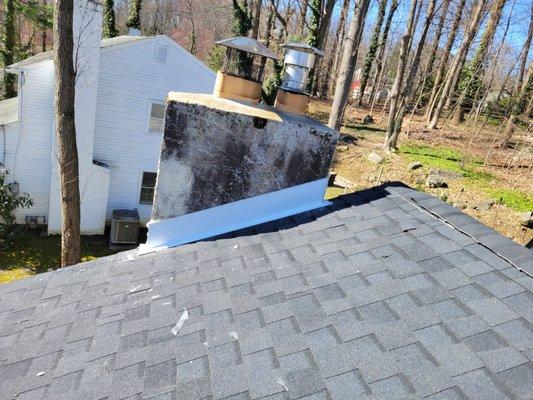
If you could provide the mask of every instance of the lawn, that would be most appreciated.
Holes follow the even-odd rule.
[[[5,283],[39,273],[58,268],[60,264],[60,236],[41,236],[39,232],[31,230],[25,232],[24,236],[18,239],[14,247],[7,251],[0,251],[0,283]],[[83,237],[81,249],[82,257],[82,261],[89,261],[101,257],[113,254],[121,250],[111,250],[108,246],[107,236],[92,236],[88,237]]]
[[[484,171],[482,167],[483,163],[479,157],[473,156],[466,156],[460,151],[445,147],[431,147],[408,142],[399,147],[400,153],[404,155],[409,161],[420,161],[425,167],[445,170],[455,172],[461,174],[464,180],[464,185],[473,188],[479,189],[494,200],[499,202],[516,211],[528,211],[533,210],[533,196],[526,192],[520,190],[507,188],[503,187],[503,182],[493,174]]]

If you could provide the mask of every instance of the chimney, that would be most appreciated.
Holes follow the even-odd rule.
[[[285,72],[282,84],[278,90],[275,103],[275,107],[281,110],[301,115],[305,114],[311,96],[306,91],[308,84],[309,73],[314,65],[316,56],[323,56],[323,52],[316,48],[306,44],[291,43],[280,46],[286,49],[284,60],[285,66]]]
[[[329,203],[324,201],[329,175],[329,171],[339,133],[309,117],[286,112],[279,108],[257,103],[260,94],[261,68],[243,68],[238,62],[241,57],[274,57],[271,53],[260,47],[240,46],[245,43],[258,43],[245,38],[221,42],[229,48],[223,71],[219,71],[217,84],[213,95],[171,92],[167,98],[164,135],[162,141],[151,221],[148,224],[148,239],[139,252],[144,253],[204,239],[321,207]],[[305,87],[301,84],[297,87],[290,86],[292,91]],[[294,83],[287,78],[287,85]]]
[[[258,103],[261,95],[264,67],[267,58],[278,60],[278,56],[258,41],[250,38],[240,36],[219,41],[215,44],[227,47],[222,70],[217,72],[213,95],[217,97],[254,103]]]
[[[76,136],[79,161],[79,181],[81,196],[81,228],[83,233],[99,233],[102,227],[98,222],[98,218],[94,218],[94,208],[106,208],[98,203],[93,197],[98,191],[93,188],[102,186],[94,181],[98,175],[93,164],[94,137],[95,119],[97,99],[102,26],[102,6],[100,2],[92,0],[74,0],[73,15],[73,36],[76,68],[75,113]],[[48,234],[61,233],[61,201],[59,169],[57,163],[55,135],[52,135],[54,153],[52,157],[52,173],[50,181],[50,190]]]

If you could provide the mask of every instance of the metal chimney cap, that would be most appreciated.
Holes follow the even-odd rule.
[[[291,43],[283,44],[279,47],[282,47],[286,49],[289,49],[303,52],[310,53],[320,56],[324,56],[324,52],[317,48],[309,45],[310,44],[292,42]]]
[[[214,43],[227,47],[232,48],[265,57],[277,60],[281,59],[276,54],[271,51],[264,45],[258,41],[247,37],[240,36],[238,37],[230,38],[217,41]]]

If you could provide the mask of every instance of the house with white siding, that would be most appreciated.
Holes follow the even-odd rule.
[[[155,179],[164,122],[165,99],[169,91],[212,93],[216,75],[203,63],[165,35],[153,36],[123,36],[101,40],[101,5],[91,0],[76,0],[74,26],[77,75],[75,105],[77,142],[80,168],[81,226],[83,234],[101,234],[115,209],[137,209],[142,222],[147,222],[150,218]],[[39,54],[8,67],[9,72],[18,74],[18,97],[0,102],[0,161],[10,172],[10,180],[17,183],[18,191],[29,193],[35,204],[31,209],[19,209],[16,214],[19,224],[32,220],[47,226],[48,234],[61,233],[60,190],[57,157],[57,147],[54,130],[54,68],[52,51]]]

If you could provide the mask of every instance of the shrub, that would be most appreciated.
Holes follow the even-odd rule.
[[[6,179],[10,172],[0,163],[0,250],[6,250],[12,246],[13,246],[15,240],[22,232],[22,226],[17,225],[15,222],[15,217],[14,213],[17,208],[28,208],[33,205],[33,201],[29,195],[25,193],[19,194],[13,191],[10,185],[6,183]]]

